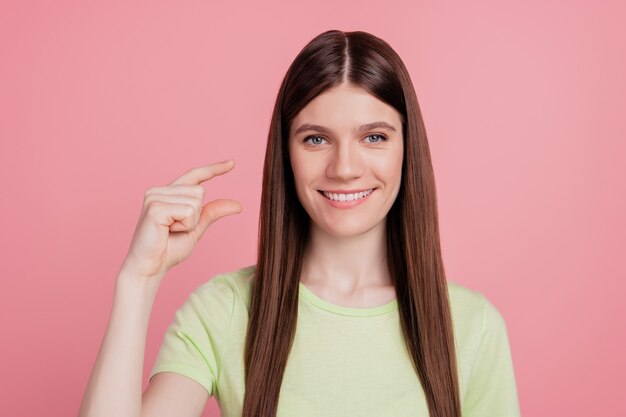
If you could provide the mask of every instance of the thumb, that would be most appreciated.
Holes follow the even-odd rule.
[[[240,213],[243,209],[243,208],[240,202],[236,200],[226,199],[219,199],[207,203],[203,208],[196,228],[198,239],[202,236],[210,225],[217,220],[225,216]]]

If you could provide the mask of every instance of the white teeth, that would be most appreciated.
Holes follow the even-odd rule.
[[[357,193],[346,194],[342,194],[323,192],[324,195],[331,200],[336,201],[351,201],[361,199],[370,194],[374,190],[372,189]]]

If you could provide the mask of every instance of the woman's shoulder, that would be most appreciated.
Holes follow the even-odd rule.
[[[256,265],[250,265],[233,270],[216,274],[207,281],[197,287],[191,297],[199,297],[204,303],[208,304],[218,299],[224,303],[231,301],[231,307],[233,302],[242,302],[247,305],[249,305],[252,278],[256,269]]]
[[[503,316],[491,300],[482,292],[468,287],[455,282],[448,281],[448,292],[453,319],[456,327],[461,336],[470,336],[482,335],[486,331],[500,331],[505,330],[506,326]]]
[[[479,291],[458,283],[450,281],[448,281],[448,293],[451,306],[454,309],[463,310],[463,313],[470,313],[481,309],[486,299],[485,295]]]
[[[496,415],[519,416],[519,410],[514,371],[506,323],[502,315],[491,300],[481,292],[455,283],[449,283],[448,287],[455,334],[456,351],[460,376],[459,382],[463,397],[462,402],[464,416],[466,411],[473,415]]]

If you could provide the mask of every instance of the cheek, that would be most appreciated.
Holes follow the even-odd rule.
[[[400,182],[402,172],[403,156],[401,152],[386,155],[385,159],[375,158],[372,162],[375,167],[375,172],[378,177],[389,185]]]
[[[394,186],[401,182],[401,176],[402,172],[401,167],[401,161],[394,163],[394,165],[390,167],[386,167],[386,169],[382,174],[386,181],[389,186],[393,185]]]

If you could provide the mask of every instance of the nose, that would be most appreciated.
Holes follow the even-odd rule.
[[[351,141],[339,141],[332,153],[327,168],[327,177],[345,181],[360,177],[363,173],[363,162],[358,145]]]

